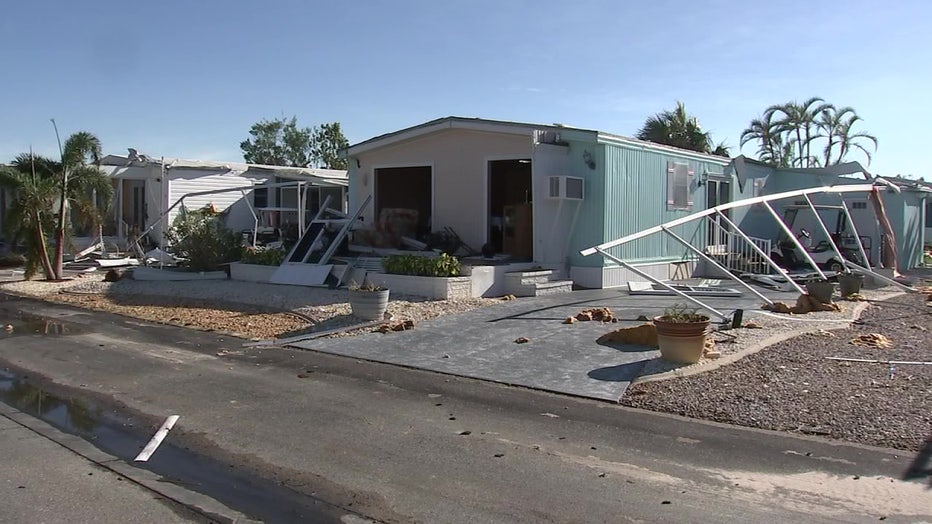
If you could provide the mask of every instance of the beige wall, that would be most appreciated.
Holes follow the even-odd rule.
[[[392,167],[415,166],[432,166],[434,200],[432,230],[436,231],[446,226],[453,228],[467,244],[478,250],[487,240],[487,164],[489,160],[532,158],[532,139],[530,131],[525,135],[519,135],[450,129],[357,155],[359,167],[351,170],[354,200],[350,205],[350,211],[354,210],[373,192],[374,169]],[[362,212],[366,225],[372,225],[374,218],[373,202]]]

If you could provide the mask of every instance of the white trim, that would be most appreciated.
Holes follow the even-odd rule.
[[[431,188],[430,199],[430,214],[431,212],[429,227],[431,231],[436,230],[436,200],[435,196],[436,192],[436,184],[435,167],[434,162],[415,162],[413,163],[387,164],[375,164],[371,166],[372,190],[372,205],[373,209],[372,226],[375,227],[379,218],[375,213],[377,205],[377,181],[376,170],[381,169],[424,167],[430,167],[430,173]],[[361,213],[366,212],[363,209]]]

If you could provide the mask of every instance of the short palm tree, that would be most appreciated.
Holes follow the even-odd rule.
[[[758,152],[758,158],[762,161],[770,163],[775,159],[780,158],[782,154],[783,142],[781,135],[785,130],[784,125],[775,118],[775,112],[774,108],[768,108],[761,116],[751,121],[749,126],[740,135],[739,148],[751,142],[759,141]]]
[[[676,109],[672,111],[666,110],[648,118],[636,135],[638,139],[705,153],[713,153],[712,140],[710,134],[702,131],[697,119],[686,112],[685,105],[681,102],[677,101]]]
[[[836,129],[836,135],[839,145],[839,157],[837,162],[842,162],[850,152],[856,149],[861,151],[866,155],[868,166],[872,159],[872,152],[858,141],[863,140],[873,143],[873,151],[877,151],[878,141],[876,137],[866,132],[860,131],[855,132],[852,128],[858,122],[863,120],[859,116],[852,111],[849,115],[841,120],[839,125]]]
[[[22,241],[26,248],[26,278],[30,278],[36,274],[41,266],[47,279],[56,278],[49,257],[47,242],[47,232],[52,230],[52,211],[57,193],[54,175],[55,164],[48,159],[27,154],[20,154],[10,165],[0,170],[0,186],[10,190],[14,196],[4,221],[13,246]]]

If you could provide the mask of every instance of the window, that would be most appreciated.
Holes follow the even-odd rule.
[[[668,162],[667,169],[667,210],[691,210],[693,205],[693,196],[690,190],[692,183],[694,173],[686,163]]]
[[[856,201],[852,202],[852,209],[867,209],[867,202],[863,201]]]
[[[256,208],[263,208],[268,207],[268,188],[255,188],[253,194],[253,206]]]

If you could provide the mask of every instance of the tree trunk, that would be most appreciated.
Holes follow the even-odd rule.
[[[49,259],[45,236],[42,230],[42,225],[41,216],[37,210],[35,213],[35,223],[40,262],[47,279],[51,280],[55,279],[55,277],[52,266]]]
[[[56,230],[55,256],[54,263],[54,268],[55,280],[61,280],[63,277],[63,247],[66,222],[65,217],[67,182],[67,169],[63,164],[62,169],[62,177],[60,191],[60,201],[58,226]]]
[[[873,189],[870,194],[869,199],[870,199],[884,236],[882,240],[881,251],[882,258],[881,263],[884,268],[893,269],[894,276],[899,276],[897,260],[896,241],[894,231],[885,211],[879,190]]]

